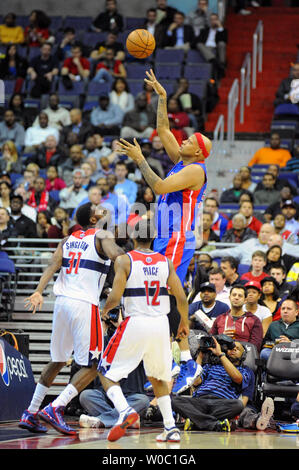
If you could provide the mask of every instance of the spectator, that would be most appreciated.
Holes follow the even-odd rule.
[[[70,113],[67,109],[59,105],[60,100],[58,93],[51,93],[49,96],[49,103],[48,107],[42,110],[48,115],[49,121],[49,126],[53,127],[61,131],[63,127],[67,126],[71,124]],[[33,125],[37,125],[37,117]]]
[[[213,222],[213,217],[211,213],[206,211],[204,211],[202,215],[202,229],[198,234],[199,238],[199,242],[203,244],[197,247],[202,249],[208,245],[208,242],[220,242],[220,239],[218,235],[214,232],[212,228]],[[210,243],[208,247],[209,249],[210,247]]]
[[[213,216],[213,221],[212,230],[220,237],[220,241],[226,231],[228,223],[228,220],[222,215],[218,212],[219,206],[219,204],[215,197],[206,197],[204,203],[204,210],[211,213]]]
[[[8,107],[14,112],[16,122],[20,123],[25,129],[31,126],[38,113],[38,108],[29,105],[25,107],[23,95],[20,93],[15,93],[11,96]]]
[[[224,273],[226,281],[225,284],[229,288],[235,285],[245,284],[246,282],[247,281],[242,281],[240,276],[238,272],[238,260],[233,257],[229,256],[221,258],[220,267]]]
[[[85,151],[83,148],[83,152],[86,156],[90,157],[94,157],[96,161],[96,168],[101,171],[102,170],[100,161],[102,157],[109,157],[111,154],[111,149],[107,146],[106,145],[104,140],[104,136],[98,132],[97,132],[91,136],[86,140],[85,149]],[[92,150],[89,154],[87,150],[87,146],[89,146],[89,150]],[[91,140],[89,144],[89,142],[90,138]]]
[[[230,303],[229,294],[230,290],[226,285],[226,279],[225,274],[221,268],[219,267],[215,267],[210,270],[208,274],[208,278],[209,282],[215,285],[216,291],[216,300],[218,300],[222,302],[227,304],[230,308],[231,307]],[[194,302],[196,299],[195,297]]]
[[[256,218],[253,214],[254,214],[254,206],[252,201],[248,200],[244,200],[240,203],[239,212],[237,212],[241,214],[245,217],[246,221],[246,228],[248,228],[254,231],[258,236],[261,226],[262,226],[262,222]],[[227,226],[227,230],[230,230],[232,227],[232,220],[229,220]]]
[[[204,124],[203,107],[202,102],[198,95],[189,91],[189,82],[186,78],[182,77],[178,80],[177,88],[174,93],[170,98],[175,98],[179,100],[182,110],[188,114],[191,124],[196,130],[204,130]]]
[[[21,151],[24,145],[25,136],[25,132],[24,127],[20,124],[16,122],[15,116],[13,110],[7,109],[4,114],[4,121],[0,122],[0,143],[1,147],[7,141],[13,141],[16,147],[18,152]]]
[[[69,139],[72,135],[76,135],[78,138],[78,144],[85,144],[87,137],[94,134],[94,128],[89,121],[82,118],[82,111],[76,108],[72,108],[69,115],[71,123],[67,126],[63,127],[60,136],[61,136],[60,140],[61,144],[68,144]]]
[[[65,208],[70,215],[73,211],[79,204],[82,200],[88,196],[87,191],[83,187],[83,180],[85,176],[84,171],[79,168],[78,169],[74,169],[72,174],[73,178],[73,183],[60,191],[59,195],[60,203],[60,207]]]
[[[245,286],[247,289],[247,293],[246,302],[243,306],[243,310],[250,312],[255,315],[259,318],[262,324],[263,332],[263,337],[264,337],[272,320],[272,316],[271,312],[268,307],[264,306],[259,303],[262,294],[260,282],[256,281],[250,281],[245,284]]]
[[[97,32],[101,32],[103,31],[108,32],[112,32],[116,34],[122,31],[124,26],[123,16],[118,12],[117,8],[117,4],[116,0],[106,0],[106,10],[98,15],[93,22],[92,29]]]
[[[296,238],[295,243],[299,242],[297,237],[299,232],[299,223],[297,219],[296,221],[296,206],[293,200],[287,200],[283,202],[282,207],[282,213],[285,217],[286,221],[285,225],[285,229],[291,232],[295,235]]]
[[[110,174],[113,174],[114,172],[114,171],[110,166],[108,157],[102,156],[100,159],[100,166],[101,170],[100,170],[103,176],[106,177]]]
[[[117,178],[115,174],[109,174],[105,179],[105,184],[100,186],[102,193],[102,199],[101,204],[103,205],[107,204],[107,206],[111,212],[114,212],[115,218],[115,223],[119,226],[126,223],[129,213],[129,205],[126,195],[118,194],[115,190],[117,183]],[[110,206],[109,208],[108,203]]]
[[[156,10],[157,14],[156,23],[159,24],[163,25],[164,28],[173,22],[174,16],[177,11],[177,9],[167,4],[167,0],[156,0]]]
[[[15,143],[12,141],[6,141],[2,146],[1,150],[0,167],[0,172],[17,173],[21,174],[23,169],[23,165],[21,159],[19,159],[18,152]]]
[[[298,282],[299,274],[299,262],[295,262],[297,263],[294,263],[289,271],[288,271],[286,279],[287,282]]]
[[[165,176],[163,168],[161,162],[156,159],[152,158],[151,154],[152,148],[152,143],[150,139],[140,139],[139,143],[143,154],[151,168],[152,169],[163,179]],[[137,183],[139,180],[142,185],[144,181],[139,169],[135,169],[135,177],[134,179]]]
[[[278,284],[275,278],[270,276],[264,278],[261,282],[262,290],[262,295],[260,301],[261,304],[269,308],[272,315],[272,319],[275,320],[280,316],[279,311],[281,298],[279,296]]]
[[[266,253],[266,261],[265,272],[269,274],[272,267],[283,263],[282,256],[282,246],[281,246],[277,244],[271,246]]]
[[[263,331],[261,322],[259,318],[250,312],[244,312],[243,307],[245,305],[247,296],[247,290],[245,286],[236,284],[231,288],[229,297],[231,305],[231,310],[217,317],[214,322],[210,332],[210,335],[225,334],[238,341],[242,341],[251,343],[255,345],[258,351],[260,350],[263,338]]]
[[[39,176],[35,179],[34,183],[33,188],[30,192],[29,197],[27,204],[31,207],[35,209],[37,213],[41,211],[47,211],[51,214],[57,204],[55,200],[50,196],[48,191],[46,191],[46,186],[44,178]]]
[[[158,101],[158,96],[154,91],[154,90],[149,83],[144,82],[143,87],[143,91],[137,94],[136,98],[137,97],[140,95],[145,95],[146,97],[147,104],[151,106],[155,111],[157,111]]]
[[[24,31],[22,27],[16,25],[16,15],[11,12],[6,14],[3,20],[3,24],[0,25],[0,44],[24,44]]]
[[[126,113],[123,118],[121,131],[120,133],[121,137],[126,139],[135,137],[138,138],[150,138],[153,131],[155,127],[156,120],[156,116],[154,111],[152,107],[147,105],[147,100],[145,94],[141,94],[136,97],[135,102],[135,106],[134,110]]]
[[[82,182],[82,187],[87,191],[94,186],[95,186],[95,182],[92,180],[92,176],[93,170],[91,164],[87,162],[83,162],[81,165],[81,169],[82,169],[84,173],[83,184]]]
[[[210,25],[201,30],[199,36],[195,39],[195,43],[194,45],[200,52],[206,61],[214,63],[215,67],[216,75],[216,78],[220,72],[219,78],[222,78],[224,76],[224,72],[226,65],[226,50],[228,38],[228,34],[227,29],[223,27],[218,15],[215,13],[210,14]]]
[[[72,48],[76,43],[76,34],[75,29],[71,27],[66,27],[63,32],[63,36],[57,48],[57,56],[59,60],[59,61],[63,61],[68,58],[72,57]]]
[[[27,59],[24,58],[19,55],[17,47],[14,43],[7,46],[5,53],[5,56],[0,59],[0,78],[7,80],[17,80],[15,88],[15,92],[20,92],[23,83],[26,76],[28,65]]]
[[[116,78],[112,86],[111,92],[109,94],[110,102],[118,105],[122,109],[124,113],[128,112],[134,109],[135,105],[134,96],[130,93],[129,88],[127,81],[122,77],[118,77],[120,78]]]
[[[242,280],[249,281],[260,282],[265,276],[266,278],[268,274],[264,271],[267,261],[266,255],[263,251],[259,250],[253,252],[252,256],[250,271],[244,273],[241,277]]]
[[[36,225],[37,237],[40,238],[48,238],[48,231],[51,225],[51,219],[50,215],[48,211],[40,211],[37,215],[37,221]]]
[[[40,98],[42,94],[47,94],[50,92],[53,82],[54,78],[58,75],[59,69],[59,63],[57,57],[52,52],[52,45],[49,43],[45,43],[40,47],[41,54],[31,59],[27,73],[31,79],[34,83],[31,90],[31,96],[34,98]]]
[[[275,203],[279,201],[280,195],[279,191],[275,189],[274,184],[275,186],[275,180],[274,176],[270,173],[264,173],[262,180],[262,189],[256,189],[253,194],[254,198],[254,204],[259,205],[266,205]]]
[[[271,224],[273,225],[277,234],[281,235],[284,240],[285,240],[289,243],[294,244],[298,243],[298,235],[297,237],[298,230],[291,231],[290,229],[287,229],[286,224],[286,215],[282,213],[278,213]],[[283,204],[286,212],[289,208],[288,201],[287,202]],[[290,205],[292,208],[291,204],[294,204],[290,200]],[[296,209],[294,205],[294,209],[296,212]],[[295,220],[294,218],[294,222],[296,222]],[[299,222],[298,225],[299,227]]]
[[[299,258],[299,246],[297,245],[293,245],[284,240],[281,235],[274,233],[275,234],[271,234],[269,238],[267,243],[269,248],[273,247],[275,245],[279,245],[282,249],[282,257],[281,255],[282,262],[288,270],[292,264],[296,261],[296,258]]]
[[[148,8],[146,12],[146,17],[145,22],[143,28],[145,29],[153,35],[155,39],[156,44],[156,48],[162,48],[163,46],[164,29],[162,25],[157,24],[157,12],[155,8]]]
[[[232,228],[228,229],[222,237],[221,241],[227,243],[241,243],[252,238],[257,238],[257,233],[248,227],[246,227],[246,219],[244,215],[240,213],[238,213],[233,216],[232,221]]]
[[[59,206],[54,209],[53,217],[51,219],[51,224],[48,230],[48,239],[62,239],[70,235],[73,231],[77,229],[78,225],[75,225],[71,223],[69,216],[66,210]],[[48,247],[55,248],[57,245],[57,243],[50,243]]]
[[[195,36],[198,37],[201,31],[202,30],[208,27],[209,27],[210,19],[210,14],[208,2],[207,0],[198,0],[197,6],[196,10],[192,11],[186,16],[185,23],[191,25],[193,29]]]
[[[59,191],[62,189],[66,187],[66,185],[65,181],[58,177],[58,172],[56,166],[51,165],[47,167],[46,176],[47,174],[46,185],[46,189],[48,192],[55,191]]]
[[[248,166],[242,166],[239,170],[239,175],[240,173],[242,183],[241,184],[241,189],[246,190],[252,193],[253,193],[257,185],[256,183],[252,181],[251,174],[251,168]]]
[[[109,95],[105,93],[101,93],[99,97],[99,105],[93,109],[90,116],[90,120],[93,126],[97,127],[102,135],[119,135],[121,125],[122,125],[123,116],[123,112],[119,106],[110,102]]]
[[[38,164],[39,168],[44,169],[51,165],[56,167],[62,164],[66,157],[63,149],[58,145],[57,138],[53,135],[48,135],[45,139],[40,145],[36,146],[33,154],[25,162],[28,163],[32,162]]]
[[[246,264],[250,265],[252,253],[258,249],[265,251],[268,249],[268,245],[267,245],[270,235],[274,234],[274,227],[269,224],[263,224],[261,228],[259,233],[258,238],[252,238],[241,243],[236,246],[222,249],[217,249],[210,252],[211,256],[214,258],[225,256],[232,256],[237,258],[241,264]]]
[[[273,266],[270,270],[270,276],[276,279],[278,286],[278,290],[279,298],[284,299],[291,296],[294,290],[294,286],[293,286],[288,282],[286,280],[286,270],[284,266],[282,265],[276,265],[278,266]]]
[[[281,191],[280,192],[280,199],[278,202],[268,205],[265,211],[264,215],[264,219],[268,222],[269,222],[274,219],[274,218],[277,214],[282,212],[282,207],[285,202],[289,200],[292,200],[292,195],[289,187],[283,187]],[[296,208],[296,214],[295,218],[298,219],[299,217],[299,205],[296,203],[294,203]]]
[[[10,199],[12,192],[12,188],[11,184],[6,181],[1,181],[0,184],[0,206],[9,210],[10,206]]]
[[[169,115],[168,113],[168,117],[173,119],[175,123],[175,128],[178,129],[184,130],[187,135],[190,135],[195,130],[190,127],[191,123],[190,124],[190,119],[188,115],[184,110],[183,112],[183,108],[179,99],[174,97],[175,96],[171,96],[168,101],[168,106],[167,104]]]
[[[274,101],[274,105],[275,107],[281,104],[286,103],[290,104],[291,103],[290,98],[291,86],[293,79],[298,80],[299,78],[299,63],[296,63],[292,64],[291,72],[290,76],[282,80],[276,93],[276,96]]]
[[[228,311],[228,306],[227,304],[216,299],[216,289],[214,285],[208,282],[202,283],[199,288],[200,300],[192,302],[189,306],[189,312],[190,328],[197,330],[210,331],[210,327],[202,321],[197,313],[199,311],[203,312],[208,318],[213,320],[218,316]]]
[[[185,23],[185,13],[178,11],[174,13],[173,20],[169,25],[164,34],[163,47],[179,49],[189,50],[194,41],[194,31],[191,25]]]
[[[264,338],[263,347],[260,354],[260,358],[265,361],[267,361],[271,353],[271,349],[273,348],[274,344],[281,343],[291,342],[293,340],[299,339],[299,331],[298,308],[296,301],[289,299],[287,299],[282,302],[281,309],[281,318],[278,320],[271,323]]]
[[[74,81],[87,80],[90,75],[90,63],[88,59],[82,55],[82,47],[80,43],[76,43],[72,45],[71,52],[71,56],[65,59],[61,71],[62,81],[64,85],[67,89],[72,89]]]
[[[18,237],[26,238],[36,238],[37,233],[36,232],[36,225],[34,221],[30,218],[23,214],[22,210],[24,205],[24,201],[21,195],[17,195],[13,194],[10,199],[10,217],[13,222],[16,233]]]
[[[230,203],[238,203],[239,201],[240,196],[242,193],[242,180],[241,176],[238,172],[233,178],[233,183],[232,187],[222,192],[221,196],[220,201],[221,204]]]
[[[104,41],[100,41],[100,42],[96,44],[95,48],[90,54],[90,58],[95,60],[99,60],[106,56],[105,55],[107,48],[112,48],[114,51],[114,56],[115,60],[119,60],[124,61],[125,57],[124,47],[122,43],[117,41],[118,35],[112,32],[108,32],[106,37]]]
[[[294,144],[293,151],[293,155],[291,159],[289,160],[288,161],[285,167],[285,171],[290,172],[294,172],[298,173],[299,171],[299,146],[298,144]]]
[[[48,41],[52,40],[50,33],[49,28],[51,21],[49,17],[41,10],[34,10],[30,13],[29,20],[29,25],[26,27],[24,32],[26,44],[30,47],[39,47]]]
[[[270,164],[267,168],[267,173],[271,173],[274,177],[275,179],[275,183],[274,188],[280,191],[285,187],[289,188],[291,192],[292,196],[292,197],[297,195],[298,193],[297,188],[285,178],[279,178],[280,173],[280,169],[279,165],[275,164]],[[261,189],[262,187],[262,182],[258,182],[256,189]]]
[[[167,154],[164,148],[160,138],[158,135],[156,135],[152,137],[152,148],[150,156],[153,159],[158,160],[161,164],[165,175],[166,177],[173,167],[173,163]]]
[[[0,249],[2,250],[11,246],[13,245],[12,244],[7,242],[8,238],[13,238],[17,237],[17,232],[11,220],[10,219],[10,215],[8,210],[4,207],[0,207]]]
[[[106,82],[109,86],[110,91],[113,85],[116,78],[126,78],[127,75],[125,67],[122,61],[115,58],[115,53],[113,48],[107,48],[103,54],[103,55],[99,62],[97,63],[95,71],[95,75],[93,78],[94,82],[104,83]]]
[[[82,164],[85,159],[85,155],[83,154],[82,149],[80,145],[73,145],[70,149],[69,156],[58,168],[58,173],[60,178],[65,181],[66,185],[69,186],[72,184],[73,178],[73,171],[76,169],[80,169]]]
[[[277,132],[272,132],[270,138],[270,147],[263,147],[258,150],[257,151],[247,165],[251,166],[259,164],[267,165],[272,164],[276,164],[281,167],[285,167],[286,163],[292,157],[289,151],[280,147],[280,136]]]
[[[25,152],[28,153],[36,151],[41,144],[45,143],[46,138],[49,136],[54,136],[57,142],[59,142],[59,132],[56,128],[49,126],[49,119],[47,114],[43,111],[41,111],[38,116],[38,125],[29,127],[25,133],[25,138],[24,142],[25,146]]]
[[[138,187],[136,183],[132,181],[127,178],[128,170],[126,164],[123,162],[118,162],[115,166],[115,175],[117,180],[117,184],[115,186],[115,190],[116,194],[120,195],[124,195],[126,197],[129,204],[133,204],[136,200]]]

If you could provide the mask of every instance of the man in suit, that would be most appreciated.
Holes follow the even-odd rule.
[[[199,35],[195,41],[195,46],[200,52],[204,58],[206,60],[215,64],[220,71],[222,71],[222,75],[223,77],[226,61],[226,47],[228,36],[227,29],[223,27],[218,15],[213,12],[210,16],[210,26],[205,28],[201,30]]]
[[[70,113],[71,124],[63,127],[61,134],[60,143],[65,144],[68,140],[69,134],[73,134],[77,135],[79,144],[84,144],[88,136],[94,134],[94,128],[91,123],[82,119],[82,111],[79,109],[73,108]]]
[[[174,15],[173,21],[168,27],[165,32],[164,37],[164,44],[163,42],[164,47],[178,48],[186,50],[189,50],[193,42],[195,37],[193,27],[184,23],[185,19],[184,13],[177,11]]]

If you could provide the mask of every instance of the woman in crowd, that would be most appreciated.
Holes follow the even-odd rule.
[[[6,141],[3,145],[1,150],[0,169],[1,172],[16,173],[21,174],[23,169],[22,161],[19,159],[17,149],[13,141]]]
[[[266,265],[263,272],[270,273],[271,268],[274,266],[274,267],[278,265],[284,265],[282,258],[282,247],[279,245],[274,245],[270,247],[266,253]]]
[[[51,21],[49,17],[41,10],[34,10],[30,13],[29,20],[29,25],[25,29],[25,40],[26,44],[30,47],[40,47],[44,42],[48,41],[52,42],[54,38],[50,37],[50,33],[49,28]]]
[[[135,103],[134,96],[130,93],[128,84],[125,78],[119,77],[113,83],[111,91],[109,95],[111,103],[119,105],[120,107],[125,113],[134,109]]]
[[[56,167],[54,166],[48,166],[46,174],[47,174],[46,183],[46,190],[49,192],[55,190],[61,191],[60,190],[65,188],[66,187],[66,183],[62,179],[58,177],[58,172]]]
[[[32,125],[38,113],[38,108],[34,106],[27,106],[25,107],[23,94],[19,93],[14,93],[11,97],[9,104],[9,108],[12,109],[15,115],[16,121],[20,123],[26,129]]]
[[[16,80],[15,92],[20,91],[27,72],[28,64],[27,60],[19,55],[16,44],[9,44],[6,49],[5,56],[0,61],[0,78],[7,80]]]
[[[37,225],[36,223],[37,234],[39,238],[48,238],[48,231],[50,227],[51,223],[51,219],[50,215],[48,211],[40,211],[37,215]]]
[[[262,279],[260,283],[262,287],[262,295],[259,302],[262,305],[268,307],[272,315],[272,321],[276,320],[280,318],[280,314],[279,312],[281,300],[279,296],[277,280],[273,276],[269,276]]]
[[[3,208],[8,209],[10,212],[10,197],[12,190],[12,188],[10,184],[6,181],[2,181],[0,184],[0,207]]]

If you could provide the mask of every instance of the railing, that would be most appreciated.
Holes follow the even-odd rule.
[[[233,146],[235,131],[235,118],[236,108],[239,102],[239,80],[235,79],[230,90],[228,97],[228,104],[227,127],[227,140],[230,146]]]
[[[216,157],[224,141],[224,115],[220,115],[213,133],[213,139],[212,152]]]
[[[246,106],[250,106],[250,100],[251,78],[251,55],[252,54],[248,53],[246,55],[240,71],[240,123],[243,124],[244,122],[245,97],[245,90],[246,92]]]
[[[252,64],[252,88],[255,89],[256,87],[256,83],[257,71],[260,72],[262,71],[263,61],[263,22],[260,20],[253,35],[253,41]]]
[[[225,19],[226,13],[226,4],[225,0],[218,0],[218,9],[217,7],[218,12],[218,16],[221,23],[223,23]]]

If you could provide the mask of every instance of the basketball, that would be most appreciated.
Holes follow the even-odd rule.
[[[129,53],[136,58],[143,59],[150,56],[153,52],[155,48],[156,44],[154,36],[151,33],[144,29],[136,29],[129,34],[126,41],[126,47]]]

